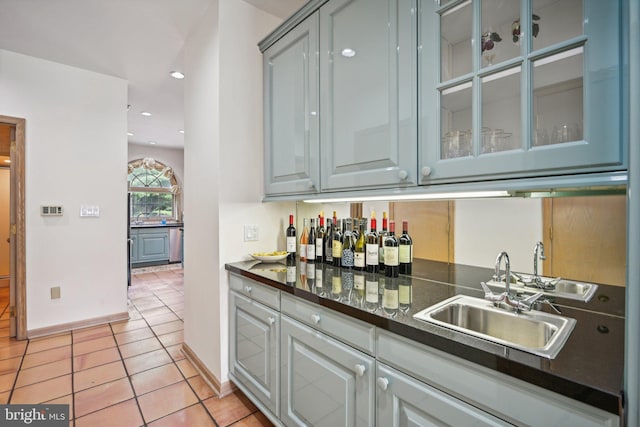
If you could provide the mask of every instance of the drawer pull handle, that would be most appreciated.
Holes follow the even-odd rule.
[[[399,179],[402,180],[406,180],[408,176],[408,174],[406,170],[400,170],[398,174]]]
[[[381,377],[379,377],[376,382],[378,386],[381,390],[386,391],[388,387],[389,382],[387,378]]]
[[[421,173],[423,177],[425,177],[429,176],[432,172],[432,171],[431,167],[425,166],[421,169]]]
[[[319,324],[321,319],[320,315],[318,314],[313,314],[311,317],[312,321],[316,324]]]
[[[275,318],[271,316],[269,318],[268,316],[268,321],[270,325],[274,325],[275,321]]]
[[[362,377],[364,374],[366,370],[366,368],[364,365],[360,364],[356,364],[354,368],[355,372],[358,377]]]
[[[252,291],[252,287],[250,286],[245,286],[244,290],[245,290],[246,293],[251,293]]]

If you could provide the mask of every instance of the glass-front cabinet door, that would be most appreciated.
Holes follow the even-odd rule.
[[[317,57],[318,43],[318,13],[316,12],[267,49],[263,55],[264,90],[265,188],[266,195],[299,194],[316,193],[319,189],[318,67]]]
[[[321,161],[322,191],[371,188],[416,186],[417,182],[417,48],[417,0],[331,0],[320,8],[320,25]]]
[[[622,39],[621,16],[624,7],[620,1],[581,0],[421,0],[420,5],[420,89],[419,124],[421,184],[550,175],[622,169],[625,162],[622,114]]]

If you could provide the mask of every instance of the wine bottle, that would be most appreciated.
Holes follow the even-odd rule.
[[[322,211],[319,216],[319,222],[316,230],[315,243],[315,251],[316,261],[321,263],[325,261],[324,250],[324,238],[325,234],[324,221],[324,214]]]
[[[363,307],[364,303],[365,293],[365,276],[364,272],[358,271],[354,271],[353,276],[353,291],[351,297],[351,302],[353,306],[359,307]]]
[[[330,298],[337,301],[342,301],[342,278],[341,269],[335,268],[332,273],[332,283],[330,295]],[[334,260],[335,262],[335,257]]]
[[[316,277],[315,262],[308,262],[306,266],[306,271],[307,269],[306,275],[307,287],[310,292],[315,293],[316,281]]]
[[[324,254],[325,254],[324,258],[326,264],[332,264],[333,262],[332,250],[333,242],[334,222],[333,224],[332,219],[327,219],[327,228],[324,239]]]
[[[352,231],[352,219],[346,218],[343,222],[342,247],[342,253],[341,266],[344,268],[348,268],[350,269],[354,267],[354,254],[355,244],[354,237]]]
[[[402,234],[399,238],[399,274],[411,274],[412,270],[413,253],[412,240],[408,232],[408,221],[403,219],[402,224]]]
[[[337,220],[337,224],[334,227],[334,231],[332,239],[332,257],[333,265],[337,267],[341,267],[342,253],[342,239],[341,224],[341,220]]]
[[[370,232],[366,235],[365,262],[367,272],[372,273],[378,273],[379,269],[379,248],[377,228],[376,220],[375,216],[375,212],[371,212],[371,221]]]
[[[385,276],[394,278],[399,276],[399,242],[395,235],[395,221],[391,220],[389,223],[389,231],[387,236],[385,236],[384,245],[385,274]]]
[[[307,253],[308,232],[309,232],[307,224],[307,219],[303,219],[303,230],[300,239],[299,252],[300,250],[300,260],[306,262],[307,258],[306,251]]]
[[[396,278],[385,277],[385,281],[382,300],[382,307],[385,314],[389,317],[393,318],[397,316],[399,308],[399,298],[398,279]]]
[[[398,296],[399,306],[399,310],[404,313],[408,312],[411,307],[412,299],[412,281],[410,277],[406,277],[400,276],[398,284],[399,291]]]
[[[286,281],[287,285],[291,286],[295,286],[296,284],[296,267],[295,252],[293,253],[294,257],[292,258],[287,257],[286,262]]]
[[[356,241],[355,245],[354,254],[354,266],[355,270],[360,271],[364,271],[366,267],[366,238],[365,234],[367,221],[366,218],[361,218],[359,225],[359,234]]]
[[[289,225],[286,231],[286,241],[287,259],[295,260],[296,256],[296,243],[297,245],[296,236],[296,230],[293,224],[294,219],[294,215],[289,215]]]
[[[377,274],[367,273],[365,276],[365,309],[372,313],[378,310],[380,305],[379,300],[379,278]]]
[[[359,220],[356,218],[352,218],[352,234],[354,237],[354,239],[356,242],[359,237]]]
[[[379,241],[378,239],[379,247],[379,270],[382,271],[385,269],[384,256],[384,240],[387,235],[387,226],[388,222],[387,217],[387,213],[383,212],[382,230],[379,234]]]
[[[307,262],[311,263],[315,262],[316,256],[316,239],[315,218],[310,218],[310,224],[308,232],[307,241],[307,248],[306,252]]]

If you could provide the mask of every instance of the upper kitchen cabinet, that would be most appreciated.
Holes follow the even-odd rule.
[[[420,120],[419,124],[421,184],[542,176],[626,169],[623,114],[623,19],[625,2],[593,0],[471,0],[449,1],[420,0]]]
[[[318,11],[287,33],[263,53],[264,92],[265,184],[265,195],[302,194],[316,193],[319,189],[319,145],[318,108]]]
[[[321,169],[322,191],[334,191],[355,189],[416,186],[417,182],[417,17],[415,0],[332,0],[320,7],[320,26],[321,150],[322,156]]]

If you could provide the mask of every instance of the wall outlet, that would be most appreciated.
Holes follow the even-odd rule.
[[[50,290],[51,295],[51,299],[59,299],[61,296],[61,290],[59,286],[55,286],[57,287],[51,287]]]
[[[244,227],[244,241],[255,241],[259,240],[259,230],[258,225],[254,224],[245,224]]]

